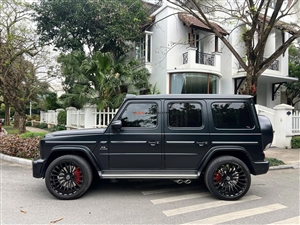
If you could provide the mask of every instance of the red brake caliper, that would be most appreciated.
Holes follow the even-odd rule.
[[[214,175],[215,180],[217,183],[221,182],[222,178],[222,176],[220,172],[216,172]]]
[[[81,178],[81,171],[77,166],[74,172],[75,183],[78,185],[80,184]]]

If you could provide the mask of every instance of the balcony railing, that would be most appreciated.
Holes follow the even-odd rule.
[[[272,70],[279,71],[279,60],[275,60],[268,68],[268,69]],[[242,67],[239,63],[239,69],[242,69]],[[264,60],[266,59],[265,57]]]
[[[215,66],[215,56],[214,54],[210,54],[196,51],[196,59],[195,63],[197,64],[201,64],[206,65]],[[182,56],[183,56],[183,64],[187,64],[188,62],[188,52],[184,52]]]
[[[210,54],[201,52],[196,52],[196,62],[197,64],[201,64],[213,66],[215,65],[215,56],[214,54]]]
[[[187,64],[188,62],[188,52],[184,52],[186,53],[183,53],[183,64]]]
[[[279,60],[275,60],[268,68],[268,69],[273,70],[279,71]],[[265,61],[267,58],[264,58]]]

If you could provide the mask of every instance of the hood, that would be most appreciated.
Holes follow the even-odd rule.
[[[50,137],[69,136],[73,136],[88,135],[96,135],[103,134],[106,129],[104,128],[91,128],[87,129],[78,129],[70,130],[58,131],[46,134],[45,138]]]

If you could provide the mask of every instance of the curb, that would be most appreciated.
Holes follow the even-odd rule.
[[[26,159],[10,156],[6,155],[2,153],[0,153],[0,159],[13,163],[15,163],[25,165],[31,166],[32,165],[32,161],[28,159]]]
[[[0,159],[13,163],[15,163],[25,165],[32,166],[32,160],[20,158],[6,155],[2,153],[0,153]],[[276,170],[291,169],[295,169],[296,167],[292,165],[281,165],[279,166],[272,166],[268,169],[271,170]]]
[[[289,169],[295,169],[295,166],[291,165],[281,165],[279,166],[272,166],[268,169],[270,170],[274,170]]]
[[[7,135],[7,131],[3,128],[1,128],[0,136],[5,135]]]

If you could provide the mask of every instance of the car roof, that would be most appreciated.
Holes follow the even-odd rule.
[[[224,94],[167,94],[147,95],[141,95],[127,94],[125,99],[219,99],[223,100],[230,99],[250,99],[254,97],[250,95],[244,95]]]

